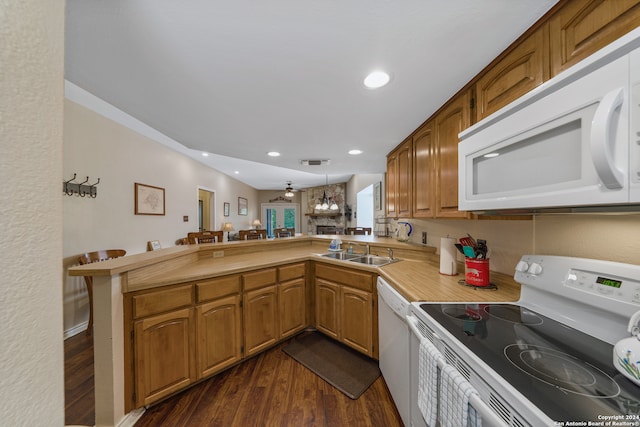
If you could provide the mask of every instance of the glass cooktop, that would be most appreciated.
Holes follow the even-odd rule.
[[[622,421],[630,421],[640,425],[640,406],[640,389],[616,370],[612,364],[613,350],[612,345],[525,308],[510,304],[421,304],[420,307],[444,328],[549,417],[557,421],[590,422],[602,422],[606,415],[623,415]]]

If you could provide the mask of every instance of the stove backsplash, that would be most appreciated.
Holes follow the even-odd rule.
[[[640,214],[613,215],[601,214],[539,214],[528,220],[444,220],[399,219],[399,221],[409,221],[413,227],[413,232],[410,238],[411,243],[421,244],[422,231],[427,231],[427,245],[439,248],[441,237],[459,238],[471,234],[474,238],[487,240],[487,245],[491,252],[491,270],[511,275],[522,254],[539,254],[569,256],[606,260],[640,265]],[[392,231],[397,228],[395,220],[389,225]],[[464,261],[461,254],[457,260]]]

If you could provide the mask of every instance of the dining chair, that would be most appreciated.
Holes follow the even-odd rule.
[[[367,227],[348,227],[347,230],[347,234],[352,235],[370,235],[372,230],[371,228]]]
[[[85,253],[79,256],[79,264],[82,265],[103,261],[124,256],[127,251],[120,249],[112,249],[108,250],[103,250]],[[90,311],[89,315],[89,319],[86,332],[89,336],[92,332],[93,320],[93,280],[92,276],[84,276],[85,284],[86,284],[89,301],[89,307]]]
[[[223,241],[223,231],[203,231],[199,232],[189,232],[187,236],[189,244],[208,243],[215,243]]]
[[[239,233],[240,240],[241,240],[267,239],[266,230],[262,229],[264,230],[248,229],[250,230],[240,230]]]
[[[294,235],[295,235],[295,228],[277,228],[273,230],[273,235],[277,238],[286,237],[290,237]]]

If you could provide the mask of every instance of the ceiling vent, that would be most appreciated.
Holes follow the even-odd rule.
[[[309,159],[307,160],[301,160],[301,164],[307,166],[317,166],[328,165],[331,161],[327,159]]]

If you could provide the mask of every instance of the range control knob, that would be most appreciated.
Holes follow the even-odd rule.
[[[519,261],[515,269],[516,269],[517,272],[526,272],[529,268],[529,264],[525,261]]]
[[[541,273],[543,269],[541,265],[536,263],[532,263],[529,267],[528,271],[531,275],[532,274],[536,275]]]

